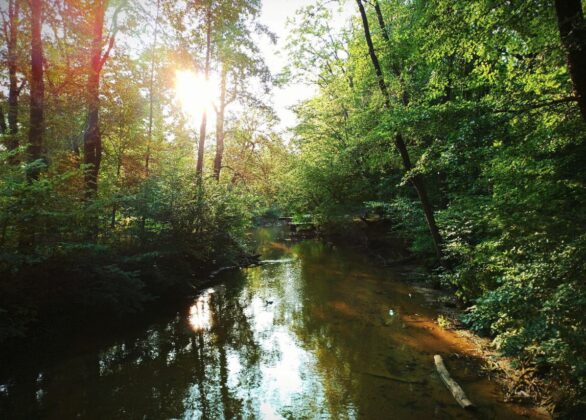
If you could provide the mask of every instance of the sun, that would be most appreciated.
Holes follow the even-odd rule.
[[[177,70],[175,74],[175,96],[180,105],[183,112],[193,123],[197,123],[205,111],[208,115],[212,115],[213,105],[216,95],[216,86],[211,78],[206,80],[205,76],[190,70]]]

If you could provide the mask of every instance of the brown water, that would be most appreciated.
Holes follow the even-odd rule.
[[[275,230],[260,229],[257,233],[263,258],[270,261],[263,266],[221,273],[218,285],[195,297],[189,306],[120,335],[96,336],[93,340],[75,344],[59,354],[46,355],[40,348],[38,357],[12,361],[0,369],[0,418],[188,419],[259,418],[405,419],[410,418],[465,419],[469,418],[492,419],[523,418],[524,409],[502,403],[503,397],[494,384],[480,375],[477,362],[468,358],[455,359],[452,354],[467,355],[471,347],[452,332],[447,332],[434,325],[435,311],[395,272],[374,267],[365,257],[350,249],[339,249],[311,240],[294,243],[275,238]],[[468,413],[459,408],[435,372],[432,358],[435,353],[444,354],[448,367],[478,407],[476,413]],[[528,410],[526,416],[537,417]]]

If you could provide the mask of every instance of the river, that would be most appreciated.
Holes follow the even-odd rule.
[[[472,357],[472,346],[454,332],[442,330],[434,321],[437,313],[416,290],[401,278],[401,268],[393,270],[376,267],[366,256],[351,248],[340,248],[315,240],[291,242],[280,229],[257,229],[255,236],[265,263],[261,266],[222,272],[215,286],[203,291],[189,302],[126,331],[109,334],[101,332],[89,340],[52,344],[21,360],[17,357],[0,368],[0,418],[97,419],[245,418],[422,419],[507,419],[535,417],[528,409],[505,403],[497,386],[480,373],[479,362]],[[447,365],[478,408],[473,414],[461,409],[441,382],[434,369],[433,354],[443,354]]]

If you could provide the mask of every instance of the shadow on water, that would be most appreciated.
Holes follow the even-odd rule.
[[[202,292],[188,307],[147,326],[130,331],[124,337],[97,337],[94,344],[79,351],[48,355],[40,348],[37,358],[16,359],[0,369],[0,418],[139,418],[143,419],[168,418],[364,418],[373,419],[396,418],[521,418],[524,409],[502,403],[503,397],[492,383],[478,375],[477,362],[467,358],[449,363],[479,410],[473,414],[459,408],[434,372],[432,354],[468,353],[465,342],[452,333],[441,330],[433,322],[435,315],[430,307],[391,271],[375,268],[353,250],[335,249],[317,241],[287,242],[279,230],[259,229],[256,233],[259,251],[271,264],[221,274],[220,285]]]

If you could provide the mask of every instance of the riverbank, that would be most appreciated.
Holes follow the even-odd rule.
[[[335,229],[332,234],[325,235],[326,240],[336,244],[343,244],[353,246],[369,254],[372,263],[378,266],[398,269],[402,278],[419,294],[424,297],[428,305],[438,312],[437,318],[433,320],[433,326],[427,324],[427,328],[438,328],[454,333],[466,344],[467,352],[465,357],[471,357],[481,361],[482,374],[499,384],[502,390],[505,402],[517,403],[528,407],[535,407],[540,416],[574,419],[577,415],[572,411],[573,407],[565,401],[559,384],[552,379],[539,374],[538,370],[528,361],[507,357],[498,351],[495,345],[489,337],[482,337],[467,328],[461,320],[468,310],[454,295],[453,291],[442,289],[432,273],[434,265],[407,251],[408,241],[388,234],[388,228],[383,221],[367,222],[356,220],[350,225],[346,224],[343,229]]]
[[[530,407],[535,407],[540,414],[551,418],[556,410],[556,405],[551,392],[555,385],[542,377],[538,376],[536,371],[528,363],[505,356],[498,351],[490,338],[479,336],[466,327],[460,320],[467,310],[458,307],[456,300],[449,291],[434,289],[429,282],[422,281],[422,273],[415,269],[413,271],[407,270],[403,273],[405,280],[411,284],[414,290],[425,298],[429,305],[434,307],[439,314],[434,322],[441,329],[452,332],[468,344],[468,355],[481,361],[480,365],[483,374],[499,385],[503,392],[505,402],[515,403]],[[571,416],[563,416],[559,418],[574,418]]]
[[[158,314],[167,306],[187,301],[204,288],[214,283],[214,272],[227,267],[246,267],[258,263],[258,256],[245,250],[241,245],[232,241],[226,243],[222,253],[203,260],[187,253],[135,251],[131,253],[107,254],[97,257],[80,253],[77,260],[86,261],[86,267],[77,262],[68,268],[69,260],[49,260],[19,272],[12,277],[5,277],[0,282],[0,287],[3,291],[1,311],[3,318],[0,324],[0,357],[56,338],[65,340],[79,334],[87,328],[102,330],[121,329],[135,325],[140,318],[149,317],[150,313]]]

